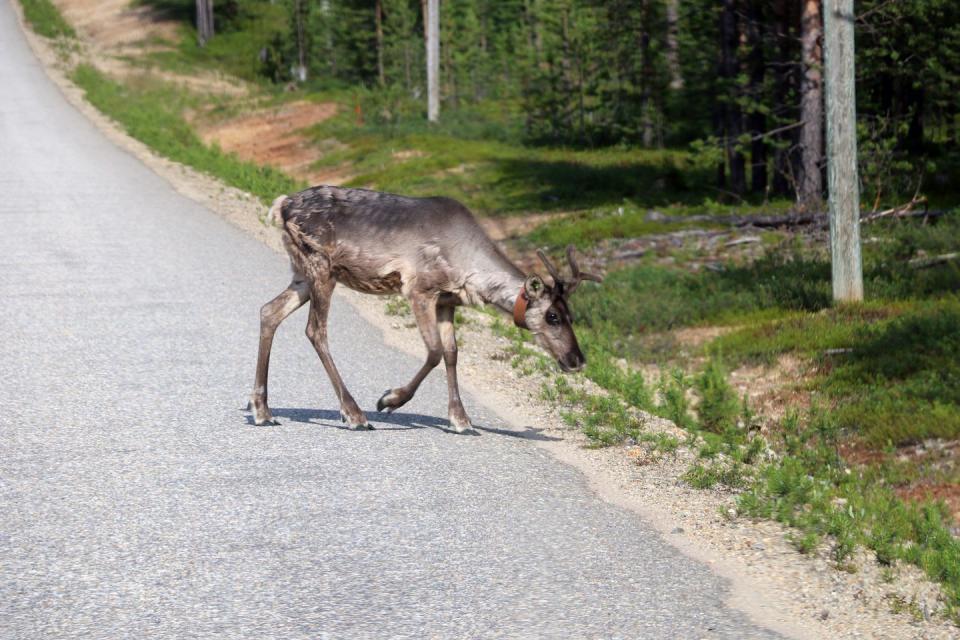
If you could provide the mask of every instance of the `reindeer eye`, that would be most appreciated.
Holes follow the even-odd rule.
[[[549,311],[546,315],[546,319],[547,323],[551,325],[556,326],[560,325],[560,319],[558,315],[553,311]]]

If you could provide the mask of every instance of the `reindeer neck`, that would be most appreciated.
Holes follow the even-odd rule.
[[[511,314],[526,277],[523,272],[504,256],[497,256],[498,259],[492,260],[477,275],[477,292],[479,296],[485,303],[494,305],[506,313]]]

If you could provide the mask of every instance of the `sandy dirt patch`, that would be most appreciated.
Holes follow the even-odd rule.
[[[67,21],[83,35],[85,40],[104,50],[118,50],[129,45],[162,40],[175,41],[178,37],[178,23],[165,18],[162,13],[148,6],[136,6],[129,0],[54,0],[54,4],[60,9]]]
[[[299,100],[276,107],[258,110],[224,121],[211,124],[194,123],[202,140],[208,144],[215,144],[225,151],[235,154],[244,160],[258,164],[272,166],[311,184],[340,184],[350,178],[349,173],[342,169],[326,167],[318,169],[313,166],[324,154],[323,145],[317,145],[306,135],[304,130],[335,115],[337,111],[337,104],[328,102],[320,103]]]
[[[562,212],[554,213],[524,214],[506,217],[486,217],[478,220],[489,236],[495,240],[501,241],[525,235],[537,227],[550,221],[565,217],[569,213]]]
[[[152,7],[135,5],[131,0],[53,0],[70,24],[76,28],[87,49],[86,54],[89,60],[98,70],[120,80],[136,77],[149,76],[184,87],[194,92],[240,97],[249,94],[247,87],[242,83],[215,73],[203,72],[188,75],[144,66],[130,62],[152,52],[168,48],[180,38],[180,23],[170,19]]]
[[[909,500],[924,500],[931,499],[944,501],[950,511],[955,522],[960,524],[960,486],[952,483],[936,483],[928,484],[922,483],[896,491],[901,498]]]
[[[790,409],[802,410],[810,407],[810,393],[801,386],[815,373],[813,364],[790,354],[779,356],[776,363],[770,366],[762,365],[748,365],[739,367],[730,372],[730,382],[740,397],[746,396],[753,411],[764,418],[768,425],[779,423]]]

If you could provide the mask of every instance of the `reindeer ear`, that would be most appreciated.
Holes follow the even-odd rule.
[[[524,289],[527,295],[528,299],[533,300],[537,299],[543,296],[546,290],[546,287],[542,279],[536,275],[531,275],[524,281]]]

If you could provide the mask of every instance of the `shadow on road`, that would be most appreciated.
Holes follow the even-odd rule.
[[[542,433],[544,430],[531,427],[524,427],[522,431],[518,430],[504,429],[474,425],[475,429],[481,431],[498,435],[540,441],[559,441],[563,438],[548,436]]]
[[[452,434],[470,436],[480,436],[481,432],[504,436],[533,440],[548,441],[561,440],[558,438],[544,435],[541,429],[526,427],[522,430],[515,430],[475,425],[473,430],[460,434],[451,429],[448,420],[423,414],[397,412],[389,413],[367,412],[367,417],[375,430],[386,431],[394,430],[399,431],[428,428],[435,428]],[[273,416],[278,419],[308,424],[324,423],[324,425],[346,430],[353,430],[341,422],[339,410],[292,408],[271,408]],[[254,424],[252,415],[246,415],[248,425]]]

